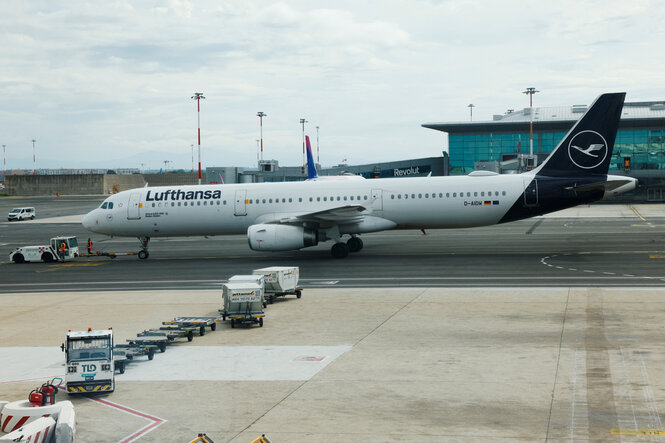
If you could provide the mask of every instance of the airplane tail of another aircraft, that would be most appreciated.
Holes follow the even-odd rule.
[[[310,142],[309,136],[305,136],[306,141],[307,159],[308,180],[312,180],[318,178],[318,174],[316,168],[313,158]]]
[[[582,117],[572,128],[547,159],[535,171],[538,175],[547,176],[572,176],[607,175],[625,97],[625,93],[607,93],[599,96]]]

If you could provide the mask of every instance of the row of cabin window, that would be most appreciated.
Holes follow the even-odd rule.
[[[181,202],[179,201],[177,202],[171,202],[170,207],[178,206],[184,206],[188,206],[188,201]],[[212,206],[216,204],[218,206],[221,204],[226,205],[228,201],[224,200],[224,201],[217,200],[215,201],[209,201],[209,205]],[[156,207],[156,205],[163,207],[161,202],[157,204],[153,202],[151,207]],[[204,207],[208,205],[208,200],[204,200],[203,203]],[[196,203],[197,206],[201,206],[201,202],[199,199]],[[193,200],[189,205],[194,207],[195,203]],[[164,206],[168,206],[168,202],[164,202]]]
[[[400,199],[405,198],[403,199],[413,198],[411,199],[419,198],[423,198],[423,195],[422,193],[417,194],[417,198],[415,193],[411,193],[409,198],[409,194],[391,194],[391,199]],[[499,191],[488,191],[487,194],[487,198],[492,197],[494,192],[494,196],[500,196]],[[446,198],[450,198],[452,194],[448,192],[444,194]],[[485,191],[480,191],[480,197],[485,197]],[[479,192],[473,192],[473,197],[479,197]],[[459,193],[453,192],[451,197],[457,197]],[[424,197],[425,198],[430,198],[430,194],[425,192]],[[465,197],[464,192],[460,192],[458,197]],[[436,198],[437,194],[432,192],[431,198]],[[439,198],[443,198],[443,193],[438,193],[438,199]],[[466,197],[471,197],[471,192],[466,192]],[[501,195],[504,196],[506,195],[506,191],[501,191]]]
[[[356,200],[360,201],[364,199],[364,200],[368,200],[368,195],[362,196],[358,195],[356,196],[338,196],[336,197],[332,196],[328,198],[327,196],[321,197],[309,197],[309,201],[313,202],[315,198],[317,202],[324,201],[341,201]],[[248,200],[248,204],[273,203],[273,198],[266,199],[264,198],[254,200],[252,199]],[[293,202],[293,198],[282,198],[281,201],[283,203],[289,202],[289,203]],[[304,198],[299,197],[297,202],[302,202]],[[275,203],[279,203],[281,199],[277,198],[274,201]]]

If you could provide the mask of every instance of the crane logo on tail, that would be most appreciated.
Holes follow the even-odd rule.
[[[578,133],[572,137],[569,143],[568,152],[569,157],[573,164],[583,169],[593,169],[601,165],[608,155],[608,148],[607,143],[603,136],[597,132],[589,130],[585,130]]]

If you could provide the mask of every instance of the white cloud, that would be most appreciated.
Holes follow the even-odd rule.
[[[63,154],[71,166],[138,167],[137,160],[158,168],[168,155],[176,167],[190,167],[190,145],[196,142],[196,105],[189,97],[197,90],[206,94],[201,113],[205,165],[254,165],[258,132],[257,110],[268,112],[264,125],[266,154],[287,165],[301,162],[300,117],[308,118],[310,135],[320,125],[323,164],[334,164],[347,157],[360,163],[440,154],[443,136],[419,125],[428,121],[467,120],[469,102],[475,104],[474,117],[487,119],[509,107],[518,109],[527,103],[521,91],[531,85],[543,91],[534,99],[543,106],[590,102],[604,90],[627,90],[629,100],[664,99],[665,94],[658,54],[665,41],[662,25],[665,9],[658,1],[571,1],[548,3],[457,1],[281,1],[207,1],[165,0],[152,3],[124,2],[48,1],[0,3],[0,95],[0,143],[8,145],[8,167],[31,167],[29,139],[38,138],[38,165],[61,167]]]

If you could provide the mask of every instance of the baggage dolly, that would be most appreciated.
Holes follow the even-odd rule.
[[[188,331],[193,331],[198,330],[200,336],[205,335],[205,328],[209,326],[211,331],[215,331],[217,322],[220,318],[217,316],[213,317],[177,317],[170,321],[161,322],[164,325],[174,327],[180,330]],[[172,328],[167,330],[173,330]]]

